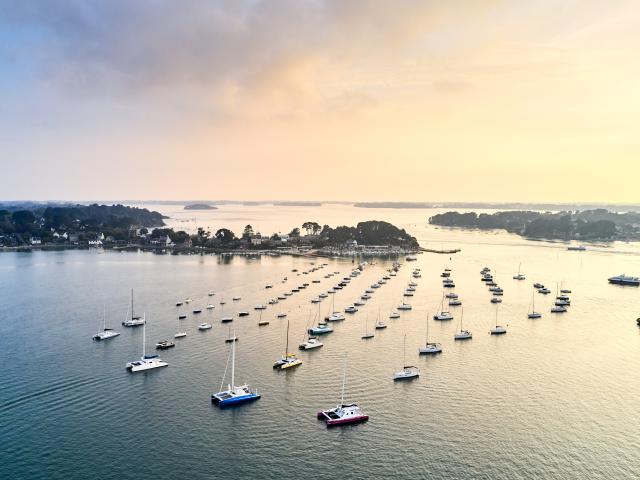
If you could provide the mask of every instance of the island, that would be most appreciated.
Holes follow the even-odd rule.
[[[184,209],[187,210],[214,210],[218,208],[215,206],[203,203],[196,203],[194,204],[190,204],[185,206]]]
[[[429,224],[441,226],[480,229],[500,229],[529,238],[539,238],[561,240],[581,240],[602,241],[625,240],[640,240],[640,213],[634,212],[617,213],[602,209],[580,211],[541,212],[535,211],[502,211],[489,214],[472,212],[462,213],[455,211],[451,211],[428,218]]]

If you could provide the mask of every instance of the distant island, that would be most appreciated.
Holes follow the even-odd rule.
[[[621,213],[612,212],[605,209],[596,209],[583,211],[542,212],[530,211],[503,211],[491,214],[470,212],[464,213],[452,211],[432,216],[428,220],[430,224],[449,227],[455,227],[485,229],[500,229],[526,237],[565,240],[602,240],[606,241],[621,240],[640,240],[640,213],[633,212]]]
[[[272,203],[275,206],[290,206],[311,207],[318,207],[322,206],[322,202],[310,201],[277,201]]]
[[[214,210],[218,208],[215,206],[203,203],[196,203],[194,204],[190,204],[185,206],[184,209],[187,210]]]

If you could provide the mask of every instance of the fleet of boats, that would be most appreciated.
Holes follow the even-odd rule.
[[[336,292],[350,285],[351,279],[359,276],[363,268],[359,266],[332,288],[313,297],[312,303],[319,305],[313,324],[309,321],[303,341],[299,345],[300,351],[313,350],[324,346],[318,337],[335,331],[329,322],[345,321],[345,314],[335,308]],[[245,385],[235,386],[235,362],[237,337],[230,324],[225,342],[231,344],[220,391],[211,395],[211,401],[220,407],[236,405],[259,399],[261,394]],[[461,306],[462,302],[456,292],[451,270],[446,268],[440,274],[444,288],[451,284],[447,294],[443,291],[439,312],[432,316],[426,315],[424,344],[419,346],[417,354],[424,355],[443,353],[442,344],[429,338],[430,320],[443,321],[455,319],[451,312],[444,310],[445,298],[450,306]],[[142,356],[138,359],[127,363],[126,368],[133,373],[168,366],[158,355],[146,355],[146,314],[136,316],[134,312],[134,298],[132,289],[130,305],[123,326],[143,326]],[[345,360],[341,400],[336,407],[318,412],[317,417],[325,422],[328,426],[361,422],[370,418],[355,404],[344,404],[344,393],[346,378],[346,355]],[[488,287],[492,300],[496,304],[495,319],[489,331],[490,335],[502,335],[507,333],[507,327],[499,323],[499,304],[504,291],[497,283],[495,274],[487,266],[481,270],[481,279]],[[273,370],[287,370],[302,365],[302,360],[289,350],[290,323],[287,319],[284,355],[273,364]],[[420,376],[420,369],[414,365],[406,365],[406,333],[403,339],[402,368],[393,373],[393,381],[414,379]],[[359,298],[359,303],[372,299],[375,292],[389,280],[397,275],[399,265],[395,264],[380,280],[372,284]],[[571,303],[570,289],[556,287],[556,299],[550,312],[557,313],[566,312]],[[530,308],[526,316],[530,319],[542,318],[542,314],[535,310],[535,292],[545,293],[548,289],[542,283],[534,283]],[[387,325],[381,320],[379,307],[377,319],[373,330],[369,330],[369,321],[365,316],[363,340],[374,338],[374,331],[386,329]],[[407,286],[404,290],[404,296],[415,296],[418,286],[416,279],[421,278],[421,270],[417,267],[412,272]],[[96,340],[105,340],[120,335],[112,329],[107,328],[105,311],[103,310],[102,330],[91,337]],[[471,331],[463,327],[464,310],[460,308],[459,329],[454,334],[454,340],[467,340],[472,338]],[[308,287],[310,283],[304,283],[267,302],[271,306]],[[610,283],[626,285],[640,285],[638,277],[620,276],[609,278]],[[332,294],[331,308],[326,316],[321,315],[322,301]],[[158,350],[174,348],[176,344],[169,340],[162,340],[155,343]],[[268,325],[269,321],[262,321],[262,312],[268,308],[266,304],[258,304],[253,308],[261,313],[258,325]],[[403,301],[396,307],[398,311],[411,311],[413,306]],[[203,331],[213,329],[212,322],[202,322],[197,328]],[[223,317],[223,306],[220,310],[220,323],[231,323],[234,317]],[[344,312],[355,314],[358,310],[354,304],[344,308]],[[175,339],[187,337],[187,332],[182,328],[174,335]],[[231,366],[230,383],[223,387],[229,365]],[[178,308],[190,303],[191,298],[174,303]],[[525,279],[519,268],[513,279],[519,281]],[[392,310],[389,315],[390,320],[400,318],[400,313]],[[249,312],[241,310],[237,313],[239,317],[248,316]],[[281,319],[288,317],[284,311],[275,316]],[[193,314],[201,313],[202,309],[194,308]],[[329,278],[338,272],[326,274],[324,278]],[[213,305],[208,303],[206,310],[213,310]],[[185,314],[178,316],[179,321],[186,318]],[[239,301],[242,297],[234,296],[233,301]],[[312,279],[313,285],[320,282]],[[226,303],[221,297],[220,304]]]

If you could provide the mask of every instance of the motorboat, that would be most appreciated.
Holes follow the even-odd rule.
[[[407,297],[411,297],[414,296],[414,292],[413,291],[405,290],[403,294],[403,296]]]
[[[198,329],[202,331],[208,330],[212,328],[212,324],[208,323],[200,323],[202,324],[198,325]]]
[[[311,303],[316,304],[321,302],[320,298],[313,298],[312,300],[311,298]]]
[[[178,318],[180,320],[186,319],[187,317],[187,315],[179,315]]]
[[[233,322],[233,317],[221,317],[221,323],[228,323]]]
[[[443,287],[446,288],[455,288],[455,283],[451,282],[452,283],[447,283],[443,284]]]
[[[355,313],[359,310],[354,306],[353,305],[345,308],[344,311],[346,313]]]
[[[191,312],[194,314],[199,314],[203,311],[200,309],[195,309]]]
[[[400,314],[397,312],[392,312],[389,314],[389,318],[392,319],[396,319],[400,318]]]
[[[251,390],[247,384],[236,386],[235,383],[235,354],[236,342],[232,340],[231,355],[231,361],[232,365],[231,370],[231,381],[227,386],[227,390],[222,390],[215,394],[211,395],[212,403],[220,407],[234,406],[258,400],[262,397],[257,390]],[[228,368],[229,359],[226,364]],[[225,368],[225,373],[226,375],[227,368]],[[224,382],[224,374],[223,376],[223,384]]]
[[[167,340],[163,340],[156,343],[156,349],[161,349],[161,350],[175,347],[175,343]]]
[[[179,307],[183,305],[183,302],[176,302],[176,307]]]
[[[276,318],[283,318],[287,317],[287,314],[283,312],[276,314]]]
[[[629,286],[640,286],[640,277],[635,277],[629,276],[622,274],[617,276],[611,277],[608,280],[609,283],[618,285]]]
[[[366,303],[364,301],[358,300],[353,303],[354,306],[359,307],[366,305]]]
[[[209,291],[208,296],[214,296],[215,294],[215,292],[210,292]]]
[[[585,251],[586,249],[587,248],[583,245],[579,245],[577,246],[571,246],[567,247],[567,250],[572,251]]]
[[[546,295],[552,292],[547,288],[546,287],[544,288],[538,289],[538,293]]]
[[[259,304],[255,306],[254,305],[254,310],[266,310],[267,306],[265,305]]]
[[[239,296],[234,296],[233,298],[232,296],[232,301],[240,301],[241,299],[241,297]]]
[[[412,310],[412,306],[411,305],[406,303],[402,303],[396,308],[399,310],[405,311]]]
[[[458,306],[462,305],[462,301],[456,298],[457,299],[450,299],[448,303],[449,306]]]
[[[272,299],[268,301],[269,306],[270,305],[274,305],[278,303],[279,303],[277,299]]]
[[[490,301],[491,303],[495,304],[502,303],[502,299],[498,296],[493,296]]]
[[[446,311],[443,311],[433,316],[433,320],[444,321],[453,320],[453,316],[450,312]]]
[[[339,312],[334,312],[324,318],[326,319],[324,320],[331,322],[338,321],[342,321],[346,319],[345,315],[343,313]]]
[[[535,289],[539,289],[544,288],[544,285],[540,283],[534,283],[533,286]]]
[[[239,311],[238,313],[238,317],[244,317],[249,316],[249,312],[247,311]]]
[[[380,320],[376,322],[375,327],[376,330],[385,329],[387,328],[387,325],[381,321]]]
[[[149,370],[157,368],[164,367],[168,366],[168,363],[164,361],[157,355],[146,355],[146,324],[143,324],[143,353],[141,359],[135,361],[127,362],[126,367],[130,372],[136,372]]]
[[[207,304],[206,309],[209,310],[213,309],[216,307],[212,304]]]
[[[321,293],[317,296],[321,299],[327,298],[328,296],[328,294],[323,292],[324,293]]]
[[[550,309],[551,313],[562,313],[567,312],[567,308],[564,306],[555,306]]]
[[[573,292],[569,289],[562,289],[559,291],[563,294],[569,294]]]
[[[459,295],[454,292],[450,292],[445,295],[445,298],[450,299],[457,299]]]

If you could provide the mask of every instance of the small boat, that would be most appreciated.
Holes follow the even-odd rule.
[[[374,337],[374,333],[368,331],[368,317],[365,317],[365,331],[363,335],[362,334],[361,339],[370,339]]]
[[[221,317],[221,323],[228,323],[233,322],[233,317]]]
[[[366,305],[363,301],[358,300],[353,303],[354,306],[358,307]]]
[[[407,380],[419,377],[420,371],[418,367],[414,366],[406,366],[406,334],[404,335],[403,352],[403,368],[393,374],[393,381],[403,380]]]
[[[443,287],[446,288],[455,288],[455,284],[453,282],[449,283],[443,284]]]
[[[249,316],[249,312],[247,311],[239,311],[238,313],[238,317],[244,317]]]
[[[440,277],[447,278],[445,277],[450,277],[450,272],[445,271],[440,274]]]
[[[618,285],[629,286],[640,286],[640,277],[635,277],[629,276],[622,274],[617,276],[611,277],[608,280],[609,283]]]
[[[491,328],[490,333],[492,335],[497,335],[506,334],[507,332],[506,327],[502,326],[503,325],[498,325],[498,306],[496,306],[496,317],[495,326]]]
[[[355,313],[359,310],[354,306],[353,305],[345,308],[344,311],[346,313]]]
[[[288,315],[285,313],[281,312],[276,315],[276,318],[284,318]]]
[[[354,424],[364,422],[368,420],[369,416],[365,414],[359,406],[355,403],[349,404],[344,404],[344,394],[346,379],[346,368],[347,364],[346,355],[345,356],[342,390],[341,398],[339,404],[334,408],[317,412],[317,418],[325,422],[328,427],[341,425]]]
[[[178,339],[183,338],[187,336],[187,332],[181,331],[183,332],[178,332],[175,334],[174,335],[174,339]]]
[[[216,307],[212,304],[207,304],[206,309],[209,310],[213,309]]]
[[[459,295],[454,292],[450,292],[445,295],[445,298],[450,299],[457,299]]]
[[[563,294],[569,294],[573,292],[569,289],[562,289],[559,291]]]
[[[586,247],[582,245],[577,245],[579,246],[571,246],[567,247],[567,250],[572,251],[585,251],[586,249]]]
[[[284,295],[280,295],[276,298],[279,300],[285,300],[286,298],[286,296]]]
[[[129,312],[127,310],[127,319],[121,323],[126,327],[134,327],[144,325],[146,322],[145,316],[136,316],[134,313],[134,305],[133,288],[131,291],[131,310],[130,308],[131,316],[132,317],[128,318]]]
[[[238,337],[235,335],[235,331],[232,336],[231,330],[231,326],[229,326],[228,335],[226,339],[225,338],[225,343],[229,343],[236,342],[238,341]]]
[[[183,302],[176,302],[176,307],[179,307],[183,305]]]
[[[494,304],[502,303],[502,299],[498,296],[495,296],[491,298],[490,302]]]
[[[547,288],[546,287],[544,288],[538,289],[538,293],[546,295],[552,292]]]
[[[274,285],[268,284],[266,286],[265,284],[265,289],[271,289],[273,286]]]
[[[266,310],[267,306],[265,305],[259,304],[255,306],[254,305],[254,310]]]
[[[318,338],[309,336],[306,341],[305,341],[299,345],[299,349],[304,350],[309,350],[322,347],[324,345],[323,344]]]
[[[442,348],[440,343],[434,342],[429,342],[429,315],[427,312],[426,319],[426,330],[425,345],[420,347],[419,348],[419,354],[434,354],[442,352]]]
[[[445,296],[443,294],[441,302],[441,307],[440,312],[433,316],[433,320],[444,321],[453,320],[453,316],[450,312],[446,311],[445,312],[443,308],[444,300]]]
[[[187,315],[179,315],[178,318],[180,320],[186,319],[187,317]]]
[[[272,299],[268,301],[269,306],[270,305],[274,305],[278,303],[278,300],[276,299]]]
[[[371,298],[371,295],[364,293],[366,294],[363,294],[360,298],[363,300],[367,300]]]
[[[375,328],[376,330],[385,329],[387,328],[387,325],[383,322],[380,320],[378,320],[375,325]]]
[[[203,311],[200,309],[195,309],[191,312],[194,314],[199,314]]]
[[[404,291],[403,296],[408,297],[410,297],[414,296],[414,292],[413,291],[405,290],[405,293]]]
[[[209,291],[208,296],[210,296],[210,297],[215,295],[215,293],[214,292],[210,292]]]
[[[94,335],[92,338],[97,341],[107,340],[116,337],[120,335],[120,333],[115,331],[112,329],[106,327],[106,306],[103,306],[103,329]]]
[[[211,399],[214,404],[220,407],[234,406],[249,402],[255,401],[261,398],[261,396],[257,390],[250,389],[248,385],[235,386],[235,354],[236,342],[229,342],[232,343],[231,354],[231,361],[232,365],[231,372],[231,383],[228,385],[227,390],[221,390],[217,393],[212,395]],[[224,374],[222,382],[224,383]],[[229,359],[227,362],[227,367],[228,365]]]
[[[566,300],[556,300],[555,302],[555,306],[562,306],[567,307],[565,306],[570,306],[571,302]]]
[[[381,284],[375,283],[377,284],[373,284],[369,287],[371,287],[371,289],[376,289],[380,288]]]
[[[296,367],[302,364],[302,361],[295,356],[295,355],[288,352],[289,330],[289,320],[287,323],[285,354],[285,355],[274,363],[273,366],[274,369],[282,370],[291,368]]]
[[[455,298],[457,299],[453,299],[449,300],[448,305],[451,306],[461,306],[462,304],[462,303],[459,299]]]
[[[186,300],[183,302],[187,304],[191,302],[191,300],[192,299],[189,298],[185,299]]]
[[[539,289],[544,288],[544,285],[540,283],[534,283],[533,286],[535,289]]]
[[[175,343],[167,340],[163,340],[156,343],[156,349],[168,349],[174,347],[175,347]]]
[[[562,313],[567,312],[567,308],[564,306],[555,306],[550,309],[551,313]]]
[[[232,297],[232,301],[240,301],[241,299],[241,297],[239,296],[234,296],[236,297]]]
[[[402,303],[397,308],[398,310],[409,311],[407,310],[412,310],[412,306],[410,304]]]
[[[518,272],[514,277],[513,275],[513,279],[521,281],[526,279],[525,275],[521,273],[520,269],[521,267],[521,262],[519,265]]]
[[[200,325],[199,323],[198,329],[202,331],[208,330],[212,328],[212,324],[208,323],[201,323]]]
[[[258,326],[264,326],[269,325],[269,321],[265,320],[262,320],[262,311],[261,309],[258,324]]]
[[[127,370],[131,372],[136,372],[148,370],[168,366],[168,363],[159,358],[157,355],[146,355],[146,322],[143,326],[143,352],[142,356],[140,360],[128,362],[126,365]]]
[[[330,322],[341,321],[345,320],[346,318],[344,314],[340,312],[334,312],[324,318],[326,319],[325,320]]]
[[[321,293],[317,296],[321,299],[327,298],[328,296],[328,294],[323,292],[324,293]]]
[[[321,300],[318,298],[313,298],[312,300],[311,298],[311,303],[315,304],[320,303]]]
[[[308,333],[314,335],[327,334],[333,332],[333,328],[326,323],[322,322],[315,326],[309,328]]]
[[[454,340],[463,340],[472,339],[472,333],[468,330],[463,329],[463,311],[462,309],[460,320],[460,330],[455,333],[454,336]]]
[[[389,315],[389,319],[396,319],[400,318],[400,314],[397,312],[391,312]]]

